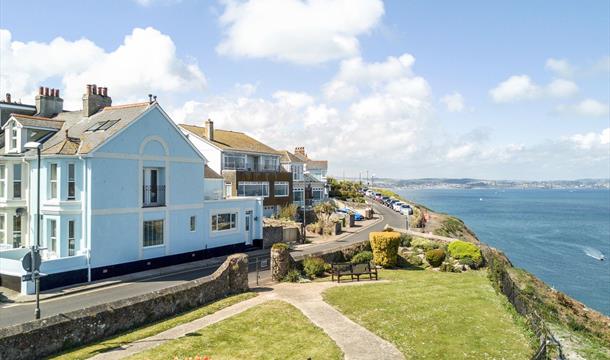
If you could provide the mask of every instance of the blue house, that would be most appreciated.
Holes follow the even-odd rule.
[[[0,285],[30,293],[34,284],[20,281],[23,274],[19,260],[36,241],[37,158],[35,150],[27,150],[24,145],[29,142],[42,143],[40,183],[41,246],[45,247],[41,271],[48,275],[40,280],[42,290],[200,259],[242,250],[262,237],[262,199],[254,197],[223,199],[220,176],[206,165],[207,160],[178,128],[156,101],[113,106],[106,88],[89,85],[83,97],[83,109],[79,111],[65,111],[58,90],[41,88],[36,98],[36,115],[12,114],[3,126],[4,142],[0,145]]]

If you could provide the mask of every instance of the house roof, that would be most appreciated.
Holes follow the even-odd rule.
[[[180,127],[199,137],[203,140],[212,144],[223,150],[241,151],[277,155],[281,155],[281,153],[261,142],[241,132],[216,129],[214,131],[214,141],[207,140],[207,132],[206,128],[193,125],[179,124]]]
[[[280,159],[281,163],[304,163],[306,162],[292,153],[286,150],[279,150],[282,155]]]
[[[13,118],[24,126],[29,127],[48,128],[58,130],[42,144],[42,155],[68,155],[87,154],[133,122],[152,105],[148,102],[106,107],[89,117],[84,117],[82,111],[65,111],[51,118],[13,114]],[[116,121],[105,130],[97,131],[89,131],[95,125],[109,121]]]
[[[326,170],[328,167],[328,161],[326,160],[313,160],[306,156],[303,156],[299,154],[295,154],[293,155],[300,159],[307,164],[307,168],[308,170],[315,169],[321,169]]]
[[[223,179],[223,177],[207,165],[205,165],[204,172],[204,178],[207,179]]]

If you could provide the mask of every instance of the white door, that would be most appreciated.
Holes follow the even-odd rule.
[[[248,210],[245,215],[245,226],[246,240],[246,244],[251,245],[252,243],[252,215],[252,211]]]

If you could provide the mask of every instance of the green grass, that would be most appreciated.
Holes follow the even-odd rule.
[[[528,359],[533,352],[533,337],[525,325],[523,318],[519,317],[504,297],[496,293],[486,276],[486,271],[471,271],[463,273],[448,273],[429,271],[381,270],[380,278],[392,281],[387,283],[330,288],[324,295],[324,299],[350,318],[395,345],[409,359]]]
[[[64,352],[55,356],[55,358],[62,359],[85,359],[100,353],[108,351],[126,344],[158,334],[166,330],[211,314],[229,306],[256,296],[255,293],[249,292],[228,297],[211,303],[168,319],[156,322],[134,330],[89,345]]]
[[[148,351],[137,354],[129,359],[168,359],[207,356],[214,360],[235,359],[342,359],[342,352],[337,346],[325,333],[310,322],[298,309],[287,303],[280,301],[270,301],[252,308],[242,313],[188,335],[179,339],[173,340]]]

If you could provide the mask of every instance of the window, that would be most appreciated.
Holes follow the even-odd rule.
[[[0,214],[0,244],[5,244],[6,242],[6,227],[5,218],[6,220],[5,214]]]
[[[262,157],[261,158],[261,162],[262,170],[265,171],[276,171],[278,166],[277,165],[277,161],[278,159],[276,157],[264,156]]]
[[[230,198],[232,195],[232,183],[225,183],[225,196],[226,198]]]
[[[312,198],[315,200],[319,200],[323,199],[324,189],[318,188],[313,188],[312,191]]]
[[[49,249],[49,252],[53,253],[57,253],[57,233],[56,220],[49,220],[49,241],[48,245]]]
[[[165,206],[165,186],[161,184],[164,178],[163,173],[163,168],[145,168],[143,174],[144,178],[143,193],[143,207],[152,207]]]
[[[87,132],[104,131],[108,129],[118,122],[118,120],[111,120],[107,121],[101,121],[96,123],[92,126],[85,131]]]
[[[18,130],[17,128],[13,126],[11,130],[11,143],[10,150],[14,150],[17,149],[18,137]]]
[[[69,220],[68,223],[68,256],[74,256],[75,254],[75,221],[73,220]]]
[[[196,218],[195,216],[191,216],[190,219],[190,231],[193,232],[196,230]]]
[[[5,198],[6,196],[6,189],[5,191],[6,185],[6,166],[4,165],[0,165],[0,198]]]
[[[258,196],[269,197],[269,182],[238,182],[238,196]]]
[[[212,231],[224,231],[231,230],[236,228],[236,221],[237,213],[224,213],[222,214],[218,214],[212,215],[212,222],[211,220]]]
[[[276,181],[274,184],[274,195],[277,197],[285,197],[289,196],[289,182],[283,182]]]
[[[293,197],[295,202],[302,202],[304,199],[304,190],[302,189],[295,189],[293,192]]]
[[[302,165],[291,165],[291,171],[293,174],[293,180],[297,181],[301,181],[303,178],[303,169]]]
[[[243,170],[246,168],[245,163],[246,163],[246,159],[244,155],[225,154],[223,158],[223,169],[232,170]]]
[[[22,238],[21,237],[21,215],[17,215],[13,216],[13,247],[16,248],[20,247]]]
[[[151,221],[144,221],[144,229],[143,246],[145,247],[163,245],[164,242],[163,237],[163,220],[153,220]]]
[[[68,200],[75,200],[75,164],[68,164]]]
[[[49,192],[49,198],[52,199],[57,199],[57,164],[50,164],[49,183],[50,187]]]
[[[21,191],[22,165],[20,164],[14,164],[13,167],[13,198],[16,199],[21,199]]]

